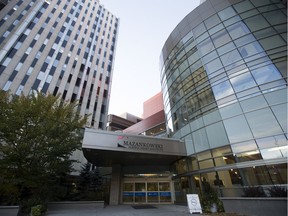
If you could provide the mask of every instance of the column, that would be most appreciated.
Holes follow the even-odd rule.
[[[118,205],[120,202],[120,196],[121,178],[122,178],[121,165],[117,164],[116,165],[112,165],[112,175],[110,191],[110,197],[109,204],[112,205]]]

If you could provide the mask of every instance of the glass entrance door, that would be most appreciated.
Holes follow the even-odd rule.
[[[135,184],[135,202],[138,203],[146,203],[146,183],[144,182],[138,182],[136,183]]]
[[[156,181],[146,181],[144,182],[124,182],[123,189],[123,203],[168,203],[172,202],[171,186],[171,181],[160,181],[162,182]]]

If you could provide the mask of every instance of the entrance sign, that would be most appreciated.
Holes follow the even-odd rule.
[[[85,129],[84,137],[82,147],[88,149],[107,150],[119,152],[126,152],[145,153],[162,154],[169,155],[186,156],[186,150],[185,143],[182,141],[174,139],[156,137],[152,137],[140,135],[136,135],[126,134],[119,132],[104,131],[86,128]]]
[[[202,214],[202,210],[201,205],[198,194],[187,194],[187,198],[188,206],[190,214],[197,213]]]

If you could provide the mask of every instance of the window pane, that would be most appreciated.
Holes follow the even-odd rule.
[[[134,191],[134,183],[124,183],[124,184],[123,188],[124,186],[123,191]]]
[[[248,1],[243,1],[243,2],[236,4],[233,6],[238,13],[241,13],[249,10],[255,7]]]
[[[244,100],[240,102],[242,108],[244,112],[247,112],[262,108],[266,107],[268,106],[266,101],[262,95],[255,97],[247,99],[248,100]]]
[[[206,131],[203,129],[199,129],[201,130],[196,131],[193,133],[192,133],[194,144],[195,142],[195,148],[196,152],[198,152],[209,149],[208,138],[207,139]]]
[[[234,39],[235,39],[243,36],[249,33],[250,33],[250,32],[246,25],[242,22],[237,22],[239,23],[234,24],[231,26],[227,27],[227,29],[229,33],[233,40]]]
[[[135,183],[135,191],[145,191],[145,183]]]
[[[220,20],[218,16],[217,15],[217,14],[214,15],[205,20],[204,22],[207,28],[208,29],[212,28],[214,26],[219,23],[220,23]]]
[[[214,48],[214,47],[210,38],[208,38],[202,42],[198,44],[198,49],[202,55],[203,56],[208,53],[212,51]]]
[[[244,90],[250,88],[254,86],[256,86],[256,84],[250,72],[246,72],[248,73],[245,73],[230,79],[231,82],[233,87],[236,92]]]
[[[211,168],[209,167],[214,167],[214,164],[212,159],[210,159],[208,160],[200,161],[199,164],[200,169]]]
[[[221,47],[217,49],[218,53],[220,56],[224,54],[225,53],[226,53],[236,48],[233,42],[229,42],[229,43],[224,45]]]
[[[159,191],[170,191],[170,183],[168,182],[159,182]]]
[[[249,28],[252,32],[269,27],[269,23],[266,21],[262,15],[256,15],[258,16],[254,16],[246,19],[245,22]]]
[[[283,130],[283,131],[287,131],[287,103],[286,103],[284,104],[283,104],[276,106],[271,107],[272,110]]]
[[[201,35],[202,33],[206,31],[206,29],[203,23],[200,24],[192,30],[194,36],[197,37]]]
[[[147,191],[158,191],[158,183],[156,182],[152,182],[154,183],[147,183]]]
[[[219,12],[218,14],[221,20],[225,20],[231,17],[236,15],[236,14],[233,8],[231,7],[229,7]]]
[[[238,115],[242,113],[241,107],[240,107],[239,103],[234,103],[234,104],[227,106],[224,107],[220,109],[220,113],[223,119],[231,117]]]
[[[244,46],[240,48],[239,47],[239,51],[242,57],[245,58],[249,56],[256,55],[254,54],[260,53],[264,51],[263,49],[258,42],[253,42],[255,43],[251,43]]]
[[[278,35],[276,35],[260,40],[259,41],[261,45],[262,45],[265,50],[267,50],[282,46],[286,46],[286,44],[284,40]]]
[[[227,81],[225,81],[219,84],[212,87],[214,94],[216,100],[223,98],[234,93],[230,83],[227,79]]]
[[[280,150],[278,149],[264,149],[260,150],[263,160],[264,159],[268,159],[279,158],[283,157]]]
[[[248,142],[243,142],[232,145],[231,146],[233,153],[239,153],[248,152],[257,151],[258,148],[257,147],[255,142],[253,141],[246,141]]]
[[[267,109],[264,109],[248,113],[245,114],[250,127],[254,135],[254,137],[258,138],[267,136],[271,135],[275,135],[283,133],[279,125],[270,109],[266,108]]]
[[[224,120],[224,125],[230,141],[232,143],[248,140],[253,138],[252,134],[246,121],[243,115],[241,115],[230,119]]]
[[[247,34],[249,35],[246,35],[238,39],[234,40],[234,44],[235,43],[237,47],[239,47],[248,43],[252,43],[251,42],[256,40],[254,36],[251,34]]]
[[[206,130],[209,143],[211,148],[223,146],[228,144],[229,143],[224,127],[222,122],[219,122],[206,127]]]
[[[281,90],[275,91],[264,94],[264,96],[268,102],[270,104],[268,105],[273,105],[285,102],[287,102],[287,89],[283,89]]]
[[[226,54],[225,54],[220,57],[222,62],[224,66],[230,65],[231,64],[242,59],[238,51],[236,50],[234,50],[230,52]]]
[[[218,58],[210,62],[205,65],[206,69],[206,72],[209,74],[211,74],[215,71],[223,67],[220,60]]]
[[[280,73],[274,65],[267,65],[269,66],[262,67],[255,70],[251,71],[253,76],[258,84],[262,84],[276,80],[281,79],[282,77]]]
[[[214,43],[215,47],[219,47],[231,41],[231,40],[226,30],[224,29],[220,31],[211,36],[212,39]]]

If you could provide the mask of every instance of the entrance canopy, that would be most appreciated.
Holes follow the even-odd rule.
[[[138,135],[131,135],[118,132],[112,132],[85,128],[84,138],[82,146],[84,155],[89,162],[97,166],[110,166],[114,164],[119,164],[123,166],[169,166],[173,162],[187,155],[186,154],[185,142],[179,140]]]

